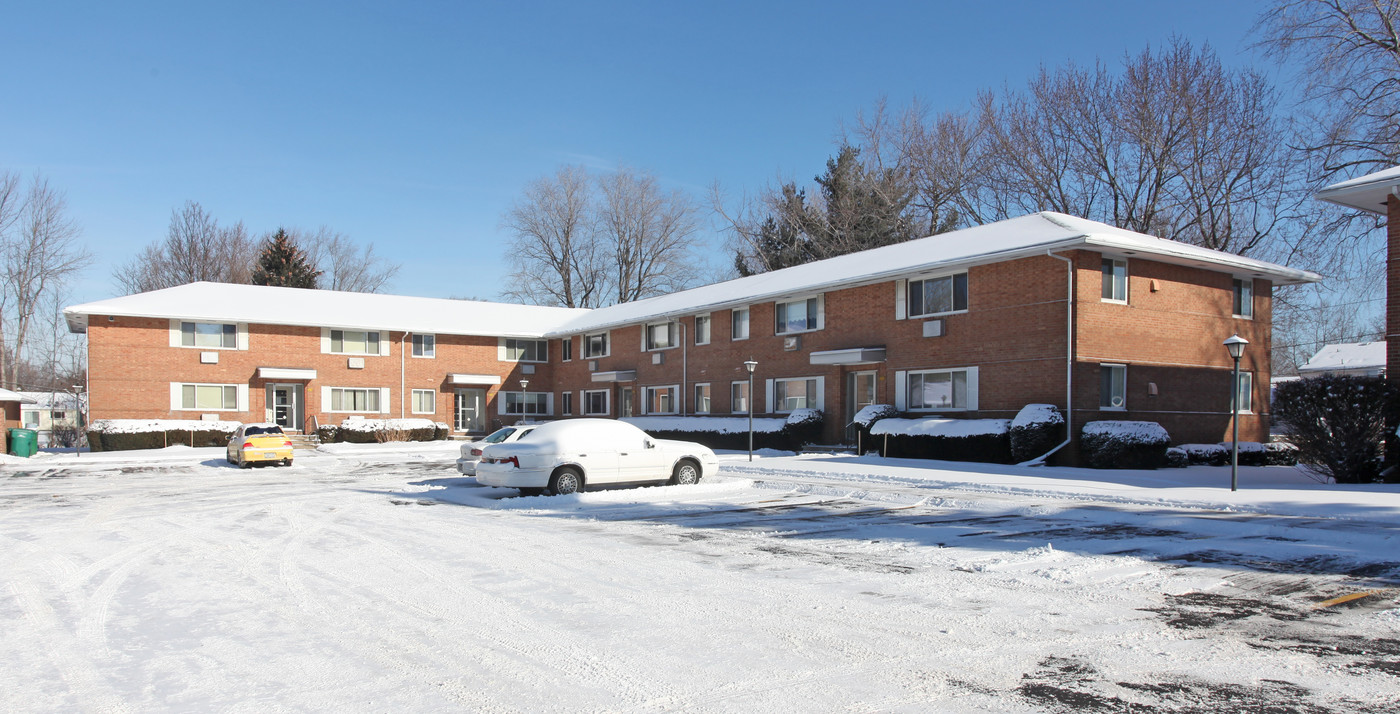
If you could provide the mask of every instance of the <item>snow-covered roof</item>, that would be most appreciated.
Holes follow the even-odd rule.
[[[606,307],[578,315],[550,334],[558,336],[744,305],[834,289],[883,282],[903,275],[992,263],[1058,250],[1085,248],[1120,255],[1149,255],[1155,260],[1271,279],[1280,285],[1320,281],[1318,274],[1121,229],[1106,224],[1052,212],[1039,213],[864,251],[643,300]]]
[[[0,388],[0,402],[18,402],[24,404],[31,404],[35,403],[33,399],[27,397],[20,393]]]
[[[40,409],[72,409],[76,403],[74,394],[62,392],[42,391],[21,391],[17,393],[32,401],[28,402],[33,404]]]
[[[1308,362],[1298,368],[1298,372],[1327,372],[1369,370],[1377,370],[1385,368],[1387,363],[1386,342],[1382,341],[1371,342],[1330,344],[1325,346],[1309,359]]]
[[[203,282],[197,283],[67,307],[64,312],[72,332],[85,332],[89,315],[167,318],[193,321],[226,322],[344,328],[350,329],[407,331],[416,333],[519,337],[539,337],[588,310],[394,295]]]
[[[1387,212],[1386,202],[1393,188],[1400,187],[1400,165],[1328,186],[1315,194],[1318,199],[1383,215]]]

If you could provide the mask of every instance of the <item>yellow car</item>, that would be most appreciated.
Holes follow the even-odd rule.
[[[279,425],[267,423],[253,423],[239,426],[230,438],[227,448],[226,457],[229,463],[235,464],[240,468],[247,468],[256,463],[277,463],[290,467],[293,457],[292,443]]]

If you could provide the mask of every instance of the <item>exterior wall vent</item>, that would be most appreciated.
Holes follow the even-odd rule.
[[[943,334],[943,320],[939,319],[925,321],[923,324],[923,337],[941,337]]]
[[[801,349],[802,340],[800,335],[793,335],[784,338],[783,347],[784,351],[795,351]]]
[[[590,360],[588,367],[590,372],[596,372],[598,369],[598,360]]]
[[[364,369],[364,358],[360,357],[353,357],[348,359],[348,363],[347,365],[349,369]]]
[[[203,364],[219,364],[219,356],[217,352],[211,351],[205,351],[200,353],[200,362]]]
[[[535,365],[530,364],[521,365],[521,370],[522,374],[536,374],[536,369]]]
[[[664,354],[658,352],[652,354],[652,364],[657,365],[663,364],[664,360]]]

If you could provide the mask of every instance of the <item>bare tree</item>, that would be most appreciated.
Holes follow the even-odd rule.
[[[604,266],[604,251],[596,236],[592,184],[585,169],[580,166],[564,166],[551,177],[538,179],[527,186],[524,195],[505,216],[501,225],[514,234],[515,241],[510,244],[509,259],[513,267],[509,288],[502,293],[507,298],[532,304],[584,308],[598,307],[606,302],[608,272]]]
[[[187,201],[181,209],[173,210],[166,240],[147,246],[132,261],[114,271],[114,278],[121,289],[128,294],[162,289],[199,281],[246,284],[250,282],[252,258],[256,253],[256,247],[241,222],[223,227],[195,201]]]
[[[599,178],[602,200],[598,212],[598,230],[611,258],[616,303],[629,302],[670,292],[687,287],[693,279],[692,252],[698,227],[698,209],[691,197],[679,191],[663,192],[654,176],[647,172],[625,167]]]
[[[324,225],[314,232],[292,229],[287,230],[290,237],[307,255],[313,267],[320,272],[320,286],[325,289],[341,291],[375,293],[385,288],[401,269],[401,265],[387,261],[375,255],[373,243],[360,246],[344,235]]]
[[[5,306],[9,321],[7,342],[12,359],[4,367],[6,383],[16,384],[20,364],[26,356],[26,340],[45,300],[91,262],[90,254],[77,241],[80,230],[66,214],[66,201],[62,193],[50,187],[48,180],[36,175],[23,197],[0,248],[0,273],[4,279]]]

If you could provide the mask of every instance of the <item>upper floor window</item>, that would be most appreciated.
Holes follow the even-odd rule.
[[[919,410],[956,410],[969,408],[969,398],[968,387],[969,377],[968,370],[936,370],[909,372],[907,380],[908,409],[912,411]]]
[[[187,347],[237,349],[237,324],[227,323],[181,322],[181,345]]]
[[[376,331],[357,331],[332,329],[330,333],[331,353],[380,355],[380,333]]]
[[[1100,375],[1101,409],[1120,410],[1126,408],[1126,365],[1100,365]]]
[[[748,339],[749,335],[749,309],[747,308],[740,308],[732,310],[732,321],[731,336],[732,340],[741,340]]]
[[[1235,317],[1252,318],[1253,306],[1253,298],[1252,294],[1253,280],[1249,278],[1237,278],[1233,280],[1232,295],[1232,313]]]
[[[779,334],[817,330],[821,328],[821,301],[818,296],[801,300],[775,303],[775,334]]]
[[[695,335],[695,344],[698,345],[708,344],[710,342],[711,326],[711,319],[709,314],[696,316],[694,329]]]
[[[412,338],[412,353],[413,357],[431,358],[435,356],[435,335],[427,334],[428,335],[414,334]]]
[[[505,343],[507,360],[529,362],[547,362],[547,340],[533,340],[506,338]]]
[[[583,342],[584,357],[589,359],[608,356],[610,353],[610,341],[608,332],[597,333],[584,335]]]
[[[561,360],[566,362],[572,360],[572,346],[573,344],[572,337],[565,337],[561,342]]]
[[[912,318],[967,310],[967,273],[958,274],[927,279],[908,281],[908,297],[909,313]]]
[[[1102,275],[1102,300],[1107,301],[1126,303],[1127,299],[1127,261],[1120,259],[1104,258],[1101,263]]]
[[[645,326],[645,350],[656,350],[672,348],[677,346],[677,330],[674,322],[649,324]]]

